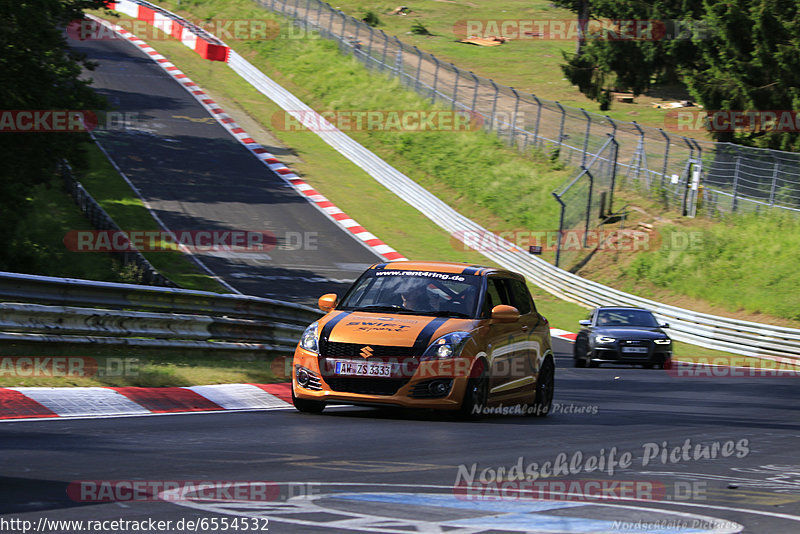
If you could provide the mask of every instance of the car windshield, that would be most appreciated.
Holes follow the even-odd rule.
[[[634,327],[657,327],[659,324],[651,312],[644,310],[603,310],[598,313],[597,322],[597,326]]]
[[[481,280],[480,276],[438,272],[391,270],[369,270],[357,281],[344,297],[337,309],[429,315],[456,317],[474,317]]]

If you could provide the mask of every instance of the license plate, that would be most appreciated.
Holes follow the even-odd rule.
[[[336,375],[354,376],[377,377],[391,377],[392,365],[393,364],[346,362],[336,361],[334,371]]]
[[[646,347],[622,347],[621,350],[626,353],[646,353],[648,352],[648,348]]]

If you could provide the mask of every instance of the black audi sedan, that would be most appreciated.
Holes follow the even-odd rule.
[[[669,325],[659,323],[651,311],[642,308],[628,307],[598,307],[593,310],[589,319],[580,321],[581,329],[577,335],[573,351],[575,367],[595,367],[602,363],[629,364],[638,364],[646,368],[663,367],[672,356],[672,341],[664,331]]]

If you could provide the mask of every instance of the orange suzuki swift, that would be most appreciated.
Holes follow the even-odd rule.
[[[306,329],[295,351],[293,363],[293,403],[300,412],[321,412],[327,403],[454,410],[467,418],[490,413],[513,413],[542,416],[548,413],[552,405],[555,368],[548,321],[538,313],[522,276],[506,270],[456,263],[403,261],[373,265],[365,271],[340,300],[334,293],[319,297],[319,307],[328,314]]]

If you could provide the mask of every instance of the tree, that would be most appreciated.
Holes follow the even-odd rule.
[[[639,40],[616,40],[608,32],[589,36],[580,54],[566,55],[562,68],[568,79],[590,98],[599,101],[609,89],[628,90],[637,95],[646,92],[659,83],[679,81],[685,84],[693,98],[708,110],[796,110],[800,101],[800,27],[797,23],[800,7],[796,0],[663,0],[650,3],[607,0],[589,0],[589,10],[596,19],[663,21],[664,37]],[[800,132],[726,131],[712,132],[716,139],[763,147],[800,150]],[[575,10],[580,1],[556,0],[557,4]]]
[[[105,102],[89,88],[88,82],[79,80],[82,66],[91,67],[85,60],[69,50],[62,30],[70,21],[81,18],[85,9],[102,8],[105,4],[104,0],[38,0],[34,2],[15,0],[0,0],[0,49],[4,50],[0,58],[0,100],[4,111],[15,110],[67,110],[102,109]],[[33,186],[50,181],[59,160],[79,154],[84,133],[44,133],[0,131],[0,204],[0,269],[14,270],[25,261],[26,252],[14,246],[13,238],[20,217],[28,207],[27,197]]]

